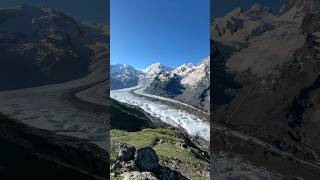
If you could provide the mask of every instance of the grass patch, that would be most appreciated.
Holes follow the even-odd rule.
[[[169,141],[173,142],[178,140],[177,135],[174,131],[166,129],[144,129],[144,130],[136,132],[129,132],[118,130],[111,130],[111,138],[112,140],[133,145],[138,148],[141,148],[149,146],[153,146],[157,141],[161,139],[164,141]]]
[[[209,171],[209,163],[196,156],[192,151],[198,151],[190,147],[186,148],[179,147],[179,143],[183,140],[179,134],[173,130],[167,129],[163,129],[160,128],[156,129],[145,129],[141,131],[135,132],[129,132],[118,130],[111,130],[111,140],[129,144],[133,145],[137,148],[140,148],[150,146],[154,149],[159,157],[160,161],[162,165],[174,164],[175,169],[186,175],[191,179],[201,180],[202,179],[207,179],[203,176],[202,171]],[[117,150],[114,146],[112,151],[111,149],[111,156],[117,157]]]

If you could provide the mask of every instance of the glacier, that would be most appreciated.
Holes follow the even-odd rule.
[[[158,118],[162,121],[175,127],[180,127],[186,130],[190,136],[197,136],[203,138],[208,141],[210,140],[210,129],[209,124],[205,120],[195,116],[185,111],[179,109],[175,109],[167,105],[145,98],[136,96],[131,92],[137,92],[139,95],[148,82],[147,80],[146,82],[137,84],[137,86],[129,88],[113,90],[110,91],[110,97],[120,102],[136,106],[140,108],[154,117]],[[152,95],[147,95],[154,98],[157,98]],[[161,100],[167,99],[166,97]],[[144,92],[143,95],[146,95]]]

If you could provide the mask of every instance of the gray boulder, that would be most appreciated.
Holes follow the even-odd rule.
[[[136,153],[135,162],[136,165],[140,171],[150,171],[156,168],[159,164],[159,159],[155,151],[150,147],[146,147],[144,148],[138,149]]]
[[[119,156],[119,160],[124,161],[129,161],[135,158],[134,157],[134,156],[136,149],[134,146],[127,144],[122,144],[120,145]]]
[[[131,172],[127,172],[122,175],[124,177],[123,180],[158,180],[154,174],[150,172],[143,172],[133,171]]]

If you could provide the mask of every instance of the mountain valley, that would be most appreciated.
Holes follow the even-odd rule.
[[[320,120],[318,114],[319,104],[317,100],[319,96],[319,41],[319,19],[320,9],[318,0],[290,0],[283,7],[278,14],[272,12],[269,8],[256,4],[247,10],[238,8],[222,17],[214,18],[211,23],[212,50],[211,55],[213,59],[212,64],[213,77],[211,84],[213,84],[212,109],[211,113],[215,117],[210,121],[225,127],[233,132],[234,141],[229,141],[230,145],[224,145],[225,149],[218,148],[218,137],[212,137],[218,132],[217,128],[211,128],[211,140],[212,156],[222,151],[229,152],[235,156],[244,158],[269,170],[282,174],[283,178],[288,179],[300,177],[304,179],[315,179],[319,170],[319,144],[317,140],[319,133],[318,124]],[[258,148],[259,144],[251,139],[259,139],[267,144],[264,154],[269,154],[271,149],[277,150],[282,158],[293,161],[282,168],[276,168],[273,164],[274,154],[267,158],[261,151],[260,158],[253,159],[246,156],[247,150],[240,150],[236,151],[227,148],[242,142],[254,142]],[[292,171],[296,165],[304,169],[311,168],[310,172]],[[223,139],[229,139],[230,135],[226,134]],[[252,138],[243,138],[247,135]]]

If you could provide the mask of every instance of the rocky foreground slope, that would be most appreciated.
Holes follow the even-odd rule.
[[[66,179],[81,179],[85,180],[92,179],[108,179],[109,175],[106,173],[106,169],[109,165],[109,154],[101,149],[97,146],[85,140],[58,135],[52,132],[31,127],[32,126],[25,125],[13,119],[10,119],[0,114],[0,142],[1,146],[0,167],[1,171],[0,176],[1,179]]]
[[[214,77],[212,81],[214,92],[212,96],[213,101],[211,114],[214,114],[213,122],[221,124],[229,128],[260,139],[269,143],[278,149],[319,166],[320,145],[318,140],[320,119],[319,113],[320,105],[319,101],[320,43],[320,0],[289,0],[278,14],[273,14],[269,8],[256,4],[247,10],[237,9],[220,18],[213,19],[212,26],[212,52],[213,61],[212,69]],[[317,175],[318,168],[306,172],[292,171],[290,166],[294,164],[294,160],[283,168],[276,168],[266,156],[261,156],[263,163],[258,159],[250,159],[256,163],[283,174],[288,178],[299,176],[306,179],[314,179]],[[216,144],[213,137],[211,144],[213,149]],[[240,150],[234,154],[244,154]],[[274,155],[268,158],[273,160]],[[219,151],[218,146],[215,151]]]
[[[176,131],[168,129],[146,129],[136,132],[126,132],[119,130],[111,130],[111,146],[112,150],[111,165],[111,172],[114,179],[128,176],[135,171],[146,172],[150,172],[157,179],[209,179],[209,158],[206,153],[197,148],[189,141],[182,136]],[[138,150],[136,155],[134,150],[127,160],[121,160],[124,146],[128,146]],[[139,159],[139,151],[142,151],[142,157]],[[143,152],[148,149],[149,152]]]
[[[112,101],[111,108],[111,149],[111,162],[110,167],[111,175],[111,179],[137,179],[141,178],[158,179],[209,179],[209,162],[208,149],[205,150],[198,144],[193,143],[187,133],[182,133],[177,129],[171,127],[146,113],[139,108],[125,104],[119,103],[116,101]],[[125,126],[129,124],[131,126]]]

